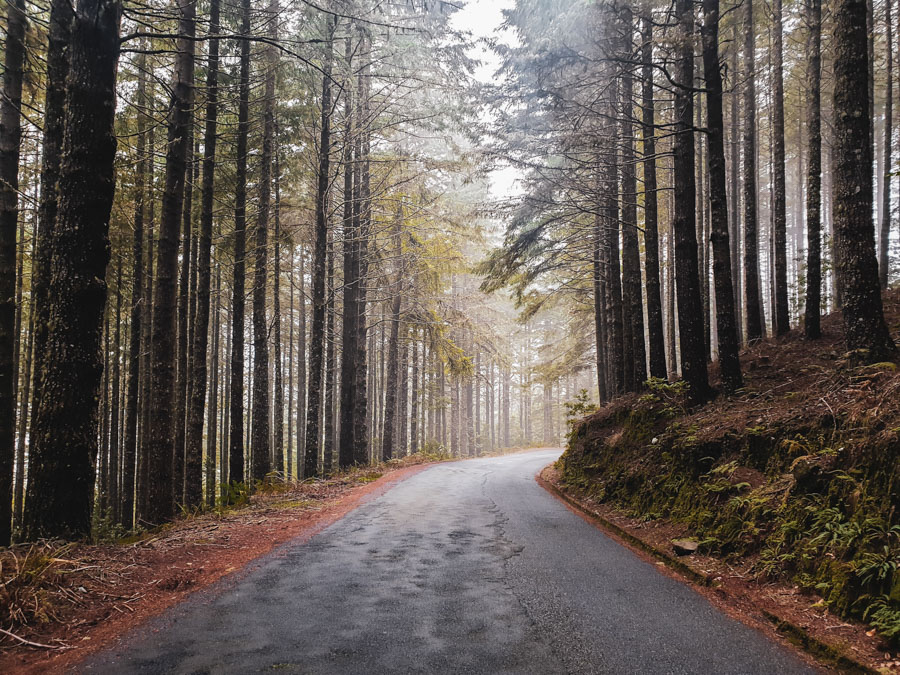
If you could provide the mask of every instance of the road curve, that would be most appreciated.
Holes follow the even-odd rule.
[[[664,575],[567,509],[534,481],[535,474],[559,455],[558,449],[435,465],[364,504],[307,542],[286,544],[256,563],[251,570],[203,590],[78,667],[80,673],[353,673],[635,673],[762,674],[815,672],[790,651],[720,612],[687,586]]]

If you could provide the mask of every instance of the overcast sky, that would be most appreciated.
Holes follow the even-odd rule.
[[[468,0],[463,8],[452,15],[452,24],[454,28],[471,32],[474,38],[486,38],[499,36],[509,43],[514,40],[513,36],[503,33],[500,29],[503,19],[502,10],[513,7],[515,0]],[[490,174],[492,197],[497,198],[508,197],[518,191],[515,184],[519,174],[517,170],[509,167],[502,167]],[[474,45],[469,54],[483,63],[476,69],[475,76],[480,81],[491,82],[500,64],[498,56],[492,51],[480,45]]]

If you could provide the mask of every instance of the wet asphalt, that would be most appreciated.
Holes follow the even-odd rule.
[[[559,456],[560,450],[543,451],[435,465],[373,498],[305,543],[287,543],[246,570],[197,593],[76,668],[85,673],[359,673],[629,673],[764,674],[816,672],[785,647],[720,612],[691,588],[663,574],[567,509],[535,482],[535,473]]]

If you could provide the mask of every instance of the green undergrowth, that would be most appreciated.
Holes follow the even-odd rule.
[[[677,386],[655,380],[648,393],[629,406],[606,409],[573,425],[566,452],[558,463],[564,482],[597,500],[622,508],[643,520],[665,519],[687,526],[700,543],[700,551],[733,560],[750,559],[758,577],[791,582],[817,596],[841,616],[867,621],[893,647],[900,646],[900,497],[900,460],[897,442],[857,425],[845,425],[833,418],[821,421],[797,420],[774,427],[748,427],[739,432],[726,429],[716,433],[693,426],[680,402],[684,396]]]

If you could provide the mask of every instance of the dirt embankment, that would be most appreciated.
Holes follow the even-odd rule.
[[[696,555],[724,585],[737,578],[764,590],[752,597],[761,604],[790,596],[791,615],[802,625],[823,625],[824,636],[866,656],[865,661],[880,668],[898,667],[900,647],[900,373],[893,362],[857,368],[844,350],[839,315],[824,320],[824,339],[810,343],[796,333],[760,343],[742,354],[746,387],[732,397],[721,397],[696,410],[687,410],[680,386],[657,382],[645,393],[621,399],[577,424],[558,467],[560,484],[630,527],[637,528],[671,552],[673,539],[687,539],[697,548]],[[900,335],[900,292],[886,295],[887,318],[893,334]]]

